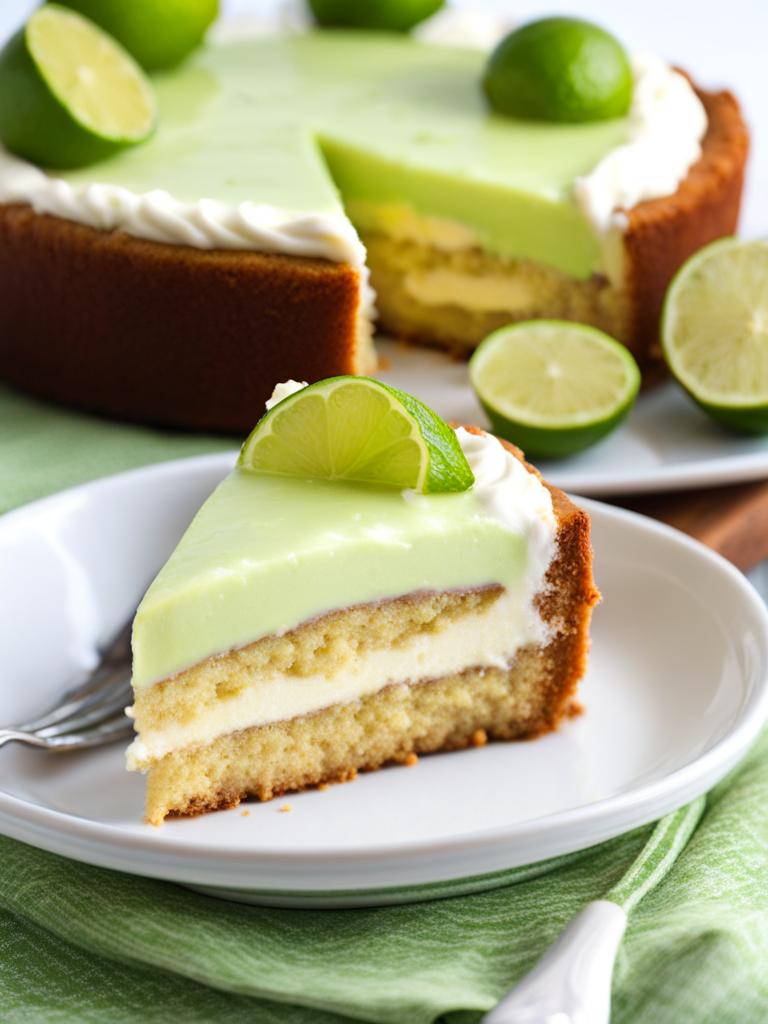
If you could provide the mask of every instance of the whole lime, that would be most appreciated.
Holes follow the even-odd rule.
[[[179,63],[201,44],[207,30],[218,16],[219,0],[60,0],[63,4],[83,14],[108,32],[123,45],[146,70],[154,71],[171,67]]]
[[[308,0],[309,6],[316,21],[321,25],[327,27],[343,27],[406,32],[435,13],[443,7],[445,0]]]
[[[482,85],[491,106],[497,113],[522,119],[556,122],[589,122],[621,117],[628,113],[634,88],[632,70],[626,51],[614,36],[591,22],[569,17],[550,17],[531,22],[512,32],[502,39],[490,56],[484,75]]]

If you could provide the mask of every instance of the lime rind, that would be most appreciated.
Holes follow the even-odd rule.
[[[242,447],[237,465],[246,470],[294,477],[340,480],[411,489],[423,493],[457,492],[468,489],[475,480],[454,431],[433,411],[413,397],[368,377],[341,376],[320,381],[284,398],[264,415]]]
[[[533,458],[560,458],[572,455],[594,444],[616,428],[632,407],[640,387],[640,374],[636,362],[625,347],[598,329],[567,321],[537,320],[523,322],[500,329],[485,339],[470,361],[470,380],[495,432],[516,444]]]
[[[64,169],[78,167],[103,159],[128,146],[145,140],[154,130],[157,114],[153,90],[140,68],[123,49],[100,29],[79,15],[55,4],[47,4],[32,14],[28,22],[0,50],[0,141],[12,152],[41,166]],[[66,93],[65,80],[67,75],[60,62],[73,54],[72,39],[66,40],[67,34],[88,37],[91,49],[98,51],[100,71],[95,72],[87,60],[70,67],[74,90],[81,97],[74,110]],[[112,79],[104,86],[104,66],[112,61],[119,67],[118,77],[122,83],[131,82],[136,109],[117,131],[110,103],[114,103],[118,121],[125,112],[123,96],[117,105],[115,98],[122,90]],[[113,122],[107,131],[106,122],[99,127],[83,115],[82,90],[93,95],[97,108]],[[54,74],[51,63],[59,62],[58,71]]]
[[[712,243],[692,256],[677,272],[667,292],[661,318],[662,349],[670,370],[678,381],[699,405],[717,419],[740,430],[763,432],[768,429],[768,240],[743,241],[728,237]]]

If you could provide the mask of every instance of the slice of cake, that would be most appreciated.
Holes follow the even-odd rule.
[[[450,438],[458,458],[470,469],[458,484],[443,460],[433,460],[431,493],[347,479],[304,478],[238,466],[205,503],[139,606],[134,625],[134,716],[138,737],[128,751],[129,768],[148,771],[147,821],[231,806],[250,794],[265,800],[287,791],[345,778],[420,753],[460,748],[478,742],[531,736],[553,729],[567,712],[585,665],[591,609],[598,597],[592,578],[588,517],[526,464],[518,451],[479,430],[459,428]],[[359,467],[378,444],[376,460],[392,480],[407,460],[406,441],[391,412],[377,423],[362,414],[345,430],[312,431],[305,410],[306,444],[281,459],[294,475],[333,446]],[[430,448],[445,425],[408,396],[402,396]],[[329,419],[336,415],[339,380],[324,383],[337,388],[337,398],[327,402]],[[295,396],[272,408],[273,419]],[[376,381],[370,387],[397,396]]]
[[[396,33],[319,30],[208,45],[183,66],[156,78],[159,126],[149,142],[89,167],[63,172],[38,168],[0,149],[0,377],[33,393],[104,413],[156,423],[241,432],[248,429],[276,379],[371,372],[375,359],[370,339],[374,318],[387,333],[468,353],[490,331],[515,320],[543,317],[589,322],[623,341],[643,363],[654,356],[662,297],[673,273],[693,250],[736,227],[748,140],[739,105],[728,92],[706,93],[659,59],[637,59],[630,116],[582,124],[526,121],[491,113],[480,88],[487,57],[482,51],[424,44]]]

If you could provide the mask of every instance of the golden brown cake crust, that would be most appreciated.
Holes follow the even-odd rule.
[[[660,314],[667,285],[676,271],[691,254],[711,241],[734,233],[737,227],[745,168],[749,147],[749,134],[737,99],[728,91],[712,92],[696,89],[708,115],[708,127],[702,146],[702,154],[674,195],[640,203],[627,213],[629,224],[625,237],[630,314],[630,347],[641,361],[658,359],[660,355],[658,330]]]
[[[313,380],[336,374],[366,371],[356,354],[359,297],[357,271],[347,264],[250,252],[214,251],[154,243],[116,232],[103,232],[56,217],[36,214],[26,205],[0,205],[0,378],[37,395],[94,412],[161,425],[182,426],[201,430],[242,432],[251,428],[276,382],[289,379]]]
[[[553,627],[553,639],[543,647],[529,646],[519,651],[511,669],[469,669],[459,674],[405,688],[391,687],[351,704],[336,705],[315,714],[227,734],[202,747],[173,751],[149,765],[147,820],[157,824],[168,814],[195,814],[235,805],[248,794],[266,800],[292,790],[354,778],[358,771],[373,770],[389,762],[411,763],[415,755],[482,744],[487,741],[531,738],[554,729],[575,709],[574,693],[586,666],[592,609],[600,598],[593,579],[589,517],[562,492],[544,482],[551,494],[557,525],[557,549],[538,600],[542,618]],[[495,599],[497,587],[458,595],[464,600]],[[542,478],[513,445],[502,442],[533,473]],[[411,600],[407,595],[389,604]],[[194,685],[195,669],[187,673]],[[467,427],[472,433],[483,434],[478,428]]]

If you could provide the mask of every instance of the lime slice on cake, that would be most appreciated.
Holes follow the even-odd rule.
[[[747,433],[768,432],[768,241],[744,241],[725,239],[711,244],[691,257],[678,272],[668,291],[662,316],[662,344],[667,363],[676,378],[702,408],[722,423]]]
[[[525,24],[502,39],[490,56],[482,83],[489,102],[494,110],[504,115],[529,120],[578,123],[622,117],[629,111],[634,84],[631,65],[625,50],[615,37],[597,25],[581,19],[566,17],[548,17]]]
[[[470,361],[471,382],[497,434],[515,443],[532,458],[559,458],[573,454],[593,444],[614,429],[630,410],[639,389],[640,375],[637,365],[626,348],[599,330],[576,323],[552,320],[535,320],[500,328],[483,341]]]
[[[0,140],[10,151],[45,167],[70,168],[85,165],[146,139],[155,125],[156,110],[153,90],[137,63],[117,42],[85,18],[56,4],[49,4],[34,12],[24,27],[11,38],[0,53]]]
[[[238,464],[246,470],[303,478],[353,481],[432,493],[464,491],[473,485],[474,477],[454,431],[437,414],[415,398],[369,377],[339,376],[310,385],[282,400],[263,416],[243,446]]]

